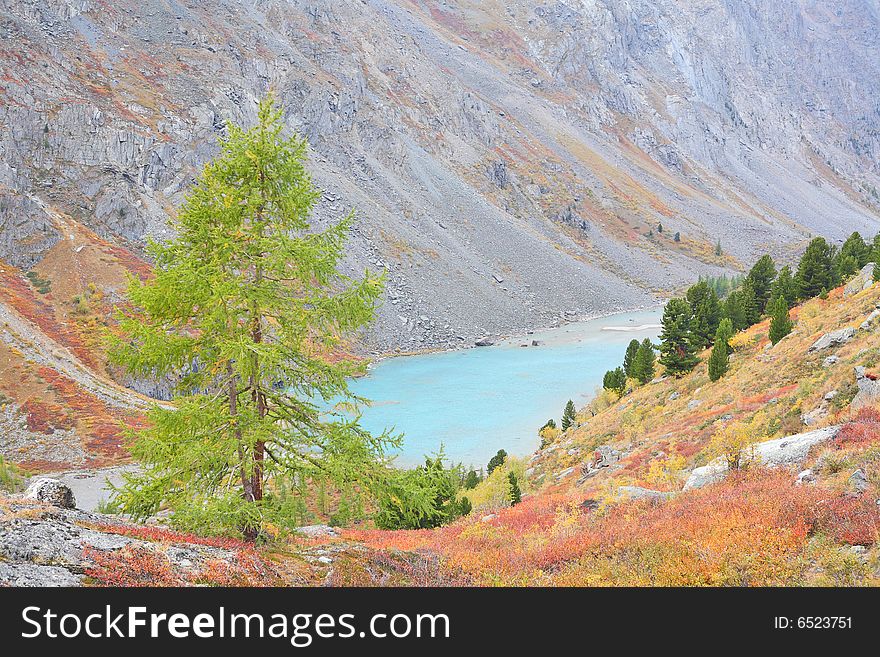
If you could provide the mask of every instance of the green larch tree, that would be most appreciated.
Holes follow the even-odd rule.
[[[252,539],[266,522],[287,523],[285,491],[302,490],[304,482],[318,479],[345,489],[379,487],[385,479],[384,451],[398,441],[387,434],[373,436],[359,426],[356,415],[337,410],[339,402],[356,405],[359,400],[350,393],[346,380],[361,367],[343,355],[343,338],[371,321],[384,281],[368,272],[358,281],[341,275],[338,267],[352,220],[351,214],[321,233],[311,229],[308,217],[319,194],[305,168],[306,144],[301,138],[284,136],[281,114],[271,95],[259,104],[257,125],[247,130],[230,124],[219,155],[206,166],[172,224],[177,236],[167,243],[150,243],[149,251],[155,261],[154,276],[145,282],[132,277],[128,292],[131,308],[120,316],[119,330],[111,340],[110,359],[137,376],[180,375],[173,407],[153,406],[148,423],[133,439],[132,454],[143,470],[127,475],[115,498],[122,512],[143,520],[164,507],[173,511],[172,521],[190,529],[215,532],[237,529]]]

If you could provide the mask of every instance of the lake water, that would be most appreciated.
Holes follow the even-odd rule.
[[[625,313],[581,322],[504,341],[491,347],[387,359],[372,366],[367,376],[353,381],[351,391],[372,401],[372,405],[363,409],[362,426],[377,434],[387,427],[404,434],[403,448],[395,462],[403,467],[421,463],[425,454],[435,453],[442,443],[449,460],[482,467],[501,448],[513,455],[525,455],[535,450],[539,442],[537,431],[551,416],[559,424],[565,402],[571,398],[579,408],[594,396],[606,371],[621,365],[627,344],[633,339],[656,338],[659,333],[660,310]],[[541,346],[519,346],[537,339]]]

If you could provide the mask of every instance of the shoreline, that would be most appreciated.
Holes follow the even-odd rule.
[[[525,334],[515,333],[498,335],[492,346],[496,346],[503,341],[518,339],[526,339],[534,333],[549,331],[562,328],[573,324],[607,318],[619,315],[637,312],[644,312],[656,309],[662,310],[664,304],[660,303],[655,305],[634,307],[632,308],[575,317],[570,320],[565,320],[558,324],[530,329]],[[375,365],[390,359],[405,357],[456,352],[489,347],[480,347],[473,343],[459,348],[428,348],[416,350],[389,352],[382,353],[371,357],[364,357],[368,360],[367,371]],[[607,329],[623,331],[630,330],[628,326],[616,329]]]

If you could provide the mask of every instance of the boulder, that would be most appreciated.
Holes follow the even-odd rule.
[[[839,424],[803,433],[754,444],[751,462],[767,467],[794,467],[802,464],[813,446],[834,438],[840,429]],[[699,488],[721,480],[726,476],[728,469],[726,461],[722,458],[718,458],[707,465],[693,470],[685,484],[683,490]]]
[[[656,502],[663,501],[672,497],[675,493],[658,491],[637,486],[621,486],[616,489],[616,498],[621,499],[638,500],[647,499]]]
[[[844,288],[844,297],[848,297],[871,287],[874,283],[873,279],[874,263],[872,262],[867,264],[848,282]]]
[[[867,331],[873,329],[877,321],[880,316],[880,309],[875,309],[865,319],[860,326],[860,330]]]
[[[838,346],[848,342],[855,336],[855,330],[851,327],[846,327],[827,333],[818,339],[807,351],[811,353],[823,350],[834,346]]]
[[[837,355],[830,355],[823,360],[823,367],[829,367],[833,365],[838,363],[840,359]]]
[[[65,484],[58,480],[45,477],[40,477],[31,482],[24,494],[24,498],[35,500],[53,505],[62,508],[71,509],[76,507],[76,501],[72,490]]]
[[[488,337],[484,337],[475,341],[475,346],[481,347],[485,347],[494,345],[494,341]]]
[[[864,492],[868,489],[869,485],[865,472],[861,469],[857,469],[852,473],[848,479],[848,484],[851,490],[857,494],[860,494]]]
[[[304,535],[309,538],[329,537],[333,537],[338,534],[334,528],[324,524],[318,524],[316,525],[312,525],[297,527],[294,532]]]
[[[854,368],[856,383],[858,387],[858,391],[850,403],[850,409],[854,411],[865,406],[869,406],[876,405],[880,400],[880,381],[875,380],[867,375],[864,367],[859,366]]]

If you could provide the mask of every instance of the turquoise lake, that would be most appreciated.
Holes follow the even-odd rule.
[[[442,443],[448,460],[481,467],[501,448],[513,455],[525,455],[535,450],[539,442],[537,431],[551,416],[558,424],[567,399],[572,399],[579,408],[594,396],[606,371],[621,364],[629,340],[658,337],[660,310],[625,313],[589,320],[502,341],[494,346],[383,360],[371,367],[368,375],[351,383],[352,392],[371,400],[371,406],[362,408],[362,426],[377,434],[387,427],[404,434],[403,449],[399,452],[396,464],[408,467],[422,462],[425,454],[435,453]],[[519,346],[538,339],[540,346]]]

